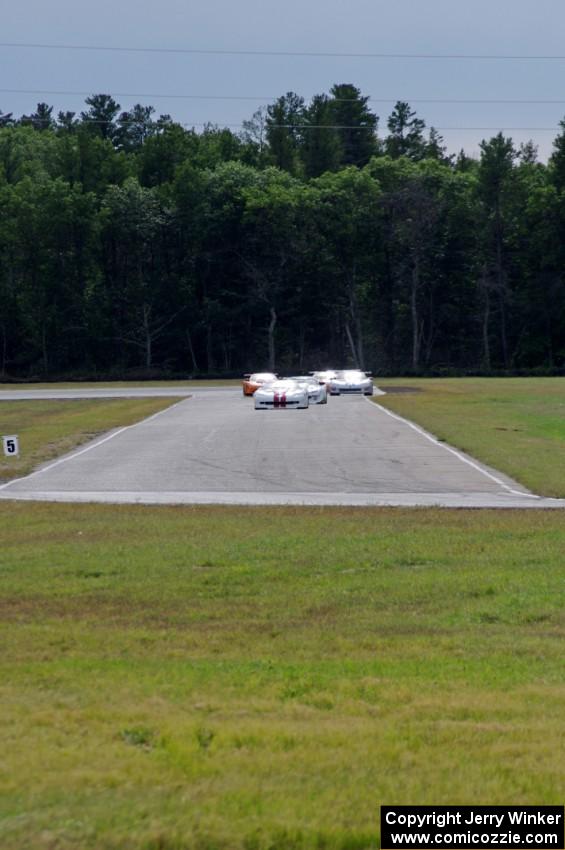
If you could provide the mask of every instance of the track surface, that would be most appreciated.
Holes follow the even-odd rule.
[[[326,406],[312,406],[307,410],[254,411],[252,399],[244,399],[239,390],[227,389],[191,390],[192,397],[133,426],[120,429],[25,477],[0,487],[0,497],[8,499],[161,503],[428,505],[479,507],[563,507],[565,500],[539,499],[511,480],[440,443],[412,424],[361,397],[333,397]],[[85,398],[89,390],[68,390],[54,397]],[[46,398],[51,391],[27,391],[28,396]],[[113,390],[113,394],[131,395],[131,390]],[[167,387],[166,394],[179,394]]]
[[[126,387],[122,388],[118,387],[91,388],[79,389],[59,389],[55,388],[22,390],[0,390],[0,401],[5,401],[51,399],[63,400],[68,399],[123,398],[166,397],[188,397],[193,393],[193,389],[186,387],[142,387],[136,388]],[[197,392],[208,391],[218,392],[218,389],[201,388]]]

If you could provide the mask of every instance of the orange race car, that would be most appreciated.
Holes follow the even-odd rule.
[[[262,373],[252,373],[244,375],[244,379],[242,384],[244,396],[252,396],[255,391],[261,386],[267,383],[277,380],[277,375],[273,373],[264,372]]]

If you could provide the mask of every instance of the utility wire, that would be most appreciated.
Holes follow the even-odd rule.
[[[60,50],[74,50],[173,54],[208,55],[295,57],[398,59],[433,60],[480,60],[523,61],[565,61],[565,55],[535,55],[517,54],[513,55],[497,54],[466,54],[462,53],[442,54],[414,53],[376,53],[316,51],[288,51],[176,48],[93,45],[4,42],[0,42],[0,47],[13,48]]]
[[[560,127],[508,127],[504,126],[492,127],[445,127],[430,125],[429,129],[433,129],[437,131],[477,131],[510,132],[524,131],[537,132],[558,132]],[[353,130],[369,132],[375,132],[374,128],[360,125],[296,124],[271,124],[264,129],[313,130]],[[202,127],[213,130],[234,129],[243,129],[247,125],[243,123],[191,122],[183,122],[171,121],[170,125],[160,124],[158,120],[148,122],[156,129],[165,129],[169,126],[173,125],[187,128]],[[77,129],[83,124],[106,125],[113,124],[115,128],[126,126],[138,126],[143,122],[137,121],[123,121],[118,118],[110,120],[91,119],[87,118],[78,120],[72,124],[58,124],[54,118],[50,121],[57,125],[57,129]],[[27,120],[22,123],[26,124],[49,124],[49,119],[32,118],[25,116]]]
[[[565,105],[565,99],[468,99],[454,98],[450,99],[436,98],[378,98],[369,96],[368,100],[374,103],[388,103],[407,102],[411,104],[439,104],[454,105],[481,104],[504,105]],[[103,92],[113,97],[164,99],[226,100],[273,101],[277,100],[279,96],[227,95],[182,94],[158,93]],[[0,93],[25,94],[37,94],[67,96],[92,96],[92,91],[51,90],[45,89],[22,89],[0,88]],[[332,98],[331,102],[351,103],[358,102],[354,99]]]

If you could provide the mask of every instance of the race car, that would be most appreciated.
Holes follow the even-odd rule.
[[[323,384],[327,387],[329,383],[332,378],[336,377],[338,371],[331,369],[327,369],[329,370],[315,371],[310,373],[313,378]]]
[[[242,385],[244,396],[251,396],[258,388],[264,384],[277,380],[278,376],[276,374],[267,372],[259,372],[257,373],[249,373],[244,375],[244,379]]]
[[[327,388],[325,384],[312,376],[293,376],[289,379],[297,382],[306,384],[308,390],[309,404],[327,404]]]
[[[373,395],[373,388],[372,379],[365,372],[358,370],[344,370],[337,372],[335,377],[330,380],[328,388],[331,395],[354,394],[361,394],[369,396]]]
[[[298,382],[287,379],[277,380],[271,383],[263,385],[256,390],[254,394],[254,406],[256,410],[260,410],[290,408],[303,409],[308,408],[309,404],[308,391],[308,385],[303,382]]]

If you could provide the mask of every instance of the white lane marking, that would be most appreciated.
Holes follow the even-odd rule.
[[[98,447],[126,431],[147,423],[190,399],[182,399],[182,400],[160,411],[129,426],[122,427],[103,438],[97,442],[57,460],[52,463],[25,476],[11,480],[0,486],[1,491],[16,483],[28,480],[34,477],[51,470],[64,462],[74,459]]]
[[[367,398],[365,400],[370,403],[372,407],[399,421],[408,426],[434,444],[451,453],[459,459],[496,483],[510,493],[524,497],[537,499],[542,498],[537,495],[513,489],[499,478],[495,476],[465,456],[455,449],[441,441],[418,426],[410,421],[392,412],[378,404],[375,404]]]

